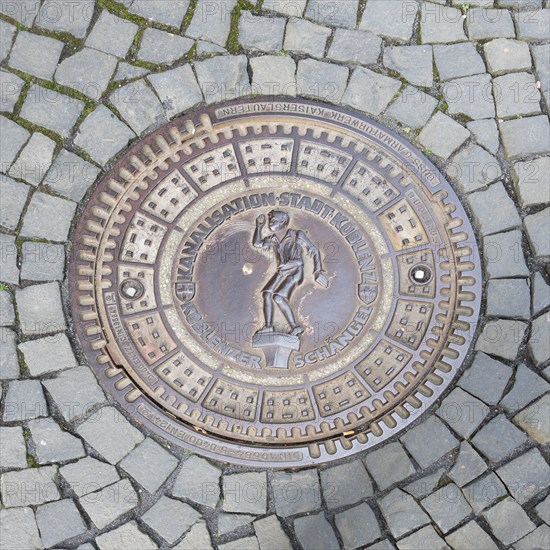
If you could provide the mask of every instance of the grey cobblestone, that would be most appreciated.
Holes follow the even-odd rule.
[[[355,27],[357,20],[357,15],[359,0],[346,0],[346,2],[341,2],[335,3],[334,0],[309,0],[305,13],[305,17],[309,18],[322,23],[334,26]]]
[[[400,443],[394,442],[373,451],[366,456],[365,461],[368,471],[374,479],[379,489],[383,491],[395,483],[401,481],[406,478],[415,473],[415,468]]]
[[[546,208],[546,209],[532,215],[526,217],[524,221],[531,248],[537,257],[547,258],[550,257],[550,241],[548,238],[550,227],[550,208]]]
[[[21,117],[37,125],[57,133],[64,137],[68,137],[70,132],[84,108],[84,103],[79,100],[49,89],[33,84],[29,90],[21,111]]]
[[[21,179],[35,186],[40,184],[49,168],[51,164],[56,143],[46,136],[40,133],[33,133],[30,138],[9,170],[9,175],[14,178]]]
[[[484,44],[484,51],[489,71],[494,75],[497,75],[511,71],[522,70],[529,70],[531,66],[531,58],[528,45],[524,42],[508,39],[496,39]]]
[[[36,77],[48,80],[53,76],[64,46],[63,42],[49,37],[39,35],[24,31],[20,31],[17,36],[9,57],[9,66]]]
[[[550,325],[550,313],[545,313],[538,317],[532,324],[532,329],[530,338],[528,342],[528,350],[536,365],[541,365],[550,359],[550,342],[548,338],[544,338]]]
[[[76,459],[85,456],[84,448],[80,440],[69,433],[62,430],[58,424],[50,417],[31,420],[28,424],[33,442],[35,446],[35,452],[40,465],[66,461]]]
[[[349,84],[343,97],[342,102],[360,110],[373,115],[377,115],[381,114],[401,87],[400,81],[364,68],[356,68],[350,79]]]
[[[238,56],[216,57],[195,63],[195,71],[206,102],[211,103],[219,101],[233,99],[249,92],[250,86],[247,70],[247,58],[243,55]]]
[[[86,46],[99,50],[105,53],[120,57],[125,57],[131,46],[138,29],[137,25],[129,21],[123,19],[113,14],[106,10],[101,13],[93,28],[86,39]]]
[[[523,157],[545,154],[548,152],[548,144],[550,140],[550,124],[547,116],[543,115],[528,118],[508,120],[498,124],[505,154],[508,159],[513,160]]]
[[[484,513],[484,515],[494,535],[505,545],[511,544],[522,538],[527,534],[535,529],[535,526],[520,506],[511,497],[503,500]]]
[[[536,441],[544,445],[550,442],[550,419],[548,413],[550,405],[550,395],[547,394],[515,416],[513,420],[519,426],[532,438]]]
[[[499,179],[502,175],[502,170],[498,161],[495,157],[480,147],[474,144],[470,144],[460,151],[451,159],[451,163],[447,169],[447,173],[463,192],[470,192],[475,191]],[[492,186],[486,191],[493,199],[501,201],[499,204],[507,205],[509,199],[500,183]],[[484,198],[486,195],[478,194],[469,196],[469,201],[482,208],[485,204]],[[519,218],[517,212],[513,220],[519,226]],[[497,227],[497,223],[489,223],[488,226],[492,227]],[[511,224],[501,230],[513,227]],[[508,207],[507,214],[511,211]]]
[[[120,62],[117,69],[114,79],[116,81],[130,80],[138,78],[147,75],[150,71],[144,68],[140,67],[124,62]]]
[[[482,58],[472,43],[464,42],[464,43],[444,45],[437,45],[433,46],[433,52],[436,66],[439,74],[440,80],[444,81],[477,74],[485,73],[485,65]]]
[[[550,63],[549,59],[550,55],[550,44],[544,44],[540,45],[532,46],[532,53],[537,75],[542,91],[548,91],[550,88]]]
[[[462,494],[460,489],[455,484],[451,483],[446,485],[421,501],[423,507],[430,515],[440,530],[445,534],[447,533],[466,518],[472,511],[470,506]]]
[[[541,525],[525,537],[523,538],[515,544],[514,548],[518,550],[530,550],[534,548],[545,548],[549,547],[550,543],[550,527],[543,525]]]
[[[431,88],[433,85],[433,57],[432,46],[428,45],[413,45],[411,46],[389,46],[384,48],[383,62],[386,67],[398,72],[409,82],[413,85]]]
[[[481,120],[475,120],[467,123],[467,127],[475,137],[478,144],[482,146],[495,156],[500,146],[498,128],[494,119],[483,119]]]
[[[386,115],[395,119],[407,127],[418,128],[425,126],[435,109],[438,103],[436,99],[421,90],[408,85],[402,92],[400,96],[394,101],[386,111]]]
[[[457,433],[465,438],[469,438],[475,431],[487,416],[489,411],[487,407],[480,401],[460,388],[455,388],[443,401],[436,414],[443,420]],[[468,379],[468,373],[462,377]]]
[[[40,7],[40,0],[21,0],[16,3],[12,2],[8,2],[4,0],[4,1],[0,3],[0,12],[9,17],[28,27],[31,27]]]
[[[516,358],[518,350],[523,338],[527,325],[521,321],[513,320],[498,319],[490,321],[486,324],[481,335],[478,338],[475,349],[493,355],[506,359],[511,360]]]
[[[11,469],[26,468],[27,464],[26,445],[22,427],[18,426],[12,427],[4,427],[0,427],[0,453],[2,456],[2,467]]]
[[[267,481],[266,472],[251,472],[247,473],[225,475],[223,478],[223,492],[224,498],[222,507],[225,512],[247,513],[261,515],[266,513],[267,509]]]
[[[366,5],[359,28],[363,30],[367,30],[377,35],[402,42],[408,42],[412,37],[415,18],[419,7],[418,2],[411,2],[407,0],[395,0],[391,2],[384,0],[370,0]]]
[[[482,8],[473,8],[468,11],[466,19],[466,27],[470,40],[483,40],[495,38],[515,38],[515,33],[514,24],[510,12],[503,9],[495,9],[489,10]]]
[[[335,523],[343,542],[344,548],[352,550],[373,542],[382,536],[376,517],[374,513],[368,504],[364,503],[335,515]]]
[[[286,33],[284,41],[284,51],[308,55],[320,58],[324,57],[326,43],[331,33],[330,29],[303,19],[291,18],[286,28]],[[341,56],[344,53],[336,46],[334,50],[336,54],[340,53]],[[333,54],[328,56],[334,58]],[[281,49],[278,46],[277,50]]]
[[[199,549],[204,550],[211,550],[213,549],[209,532],[207,527],[204,521],[199,521],[194,525],[180,543],[173,547],[176,550],[195,550]]]
[[[36,380],[14,380],[9,383],[4,400],[4,407],[3,420],[7,422],[22,421],[47,416],[47,406],[40,382]]]
[[[542,9],[540,10],[536,10],[517,12],[514,15],[517,31],[517,37],[522,40],[538,42],[539,41],[544,41],[548,39],[548,30],[550,26],[550,11],[546,9]]]
[[[0,275],[0,281],[11,284],[19,284],[19,269],[17,265],[17,250],[15,237],[3,234],[0,234],[0,264],[1,268]]]
[[[505,416],[501,414],[493,419],[480,430],[472,440],[472,444],[492,462],[498,462],[508,456],[518,448],[525,443],[527,439],[524,433],[514,426]]]
[[[500,405],[509,412],[515,413],[543,394],[550,390],[550,385],[544,380],[524,365],[519,365],[515,375],[514,384],[511,389],[500,402]]]
[[[260,519],[254,522],[254,528],[259,545],[261,550],[292,550],[292,545],[286,534],[282,528],[277,516],[272,515],[265,518]]]
[[[53,282],[31,286],[16,291],[16,301],[20,324],[23,334],[28,335],[41,335],[60,332],[67,329],[64,317],[59,285]]]
[[[36,508],[36,521],[39,528],[42,542],[47,547],[51,547],[85,532],[87,528],[77,508],[71,499],[65,499],[45,504]]]
[[[133,131],[115,116],[115,114],[103,105],[99,105],[82,123],[74,140],[75,144],[80,147],[90,155],[99,164],[104,165],[135,136]]]
[[[470,444],[464,441],[461,444],[458,456],[453,466],[448,475],[459,487],[461,487],[469,483],[484,473],[487,469],[487,465],[478,453],[473,448]]]
[[[0,97],[0,111],[8,112],[12,112],[18,100],[23,88],[25,81],[20,78],[16,75],[10,72],[4,70],[0,70],[0,88],[1,92]]]
[[[345,63],[351,63],[365,65],[377,64],[381,51],[382,42],[381,38],[367,31],[340,29],[336,29],[328,52],[327,57]]]
[[[538,313],[550,305],[550,290],[549,286],[544,279],[540,273],[536,273],[533,282],[533,289],[532,306],[533,314]]]
[[[197,456],[192,456],[185,461],[181,470],[177,477],[172,493],[176,497],[188,499],[200,505],[215,508],[220,498],[220,488],[219,484],[221,476],[221,469],[211,464],[206,460]]]
[[[231,13],[237,3],[237,0],[214,0],[209,3],[198,3],[191,22],[185,33],[189,37],[208,41],[225,48],[230,31],[231,21]]]
[[[138,53],[138,59],[155,64],[170,64],[181,58],[189,52],[194,42],[188,38],[156,29],[152,28],[147,28],[142,37],[140,49]]]
[[[262,94],[271,96],[278,95],[296,95],[297,88],[296,83],[296,62],[289,56],[261,56],[250,59],[250,64],[253,76],[252,83],[252,88],[261,92]]]
[[[27,366],[31,375],[37,377],[47,373],[64,370],[76,366],[77,362],[68,339],[65,334],[60,334],[53,338],[49,337],[27,341],[19,345],[19,349],[23,354]],[[35,297],[31,294],[30,298],[31,300]]]
[[[536,506],[535,507],[535,511],[538,516],[548,525],[550,525],[550,495]]]
[[[58,470],[57,466],[47,466],[3,473],[0,479],[0,486],[2,494],[2,502],[7,508],[42,504],[60,499],[60,494],[54,480]],[[31,486],[34,490],[23,490]]]
[[[523,207],[533,206],[550,202],[550,157],[542,157],[526,162],[516,163],[512,169],[512,174],[517,195]]]
[[[19,548],[27,550],[37,550],[43,548],[37,526],[33,510],[29,507],[10,509],[0,509],[0,538],[6,547],[15,549]]]
[[[302,17],[306,6],[307,0],[264,0],[262,7],[263,10],[273,11],[289,17]]]
[[[297,77],[296,75],[298,92],[302,95],[314,97],[320,100],[326,100],[332,102],[339,102],[344,94],[349,73],[348,68],[311,59],[306,59],[298,62]]]
[[[495,116],[495,108],[493,96],[491,92],[491,76],[488,74],[481,74],[448,81],[443,87],[443,93],[448,104],[448,113],[454,115],[463,115],[472,119],[478,119],[491,118]]]
[[[28,131],[16,123],[4,117],[0,116],[0,170],[7,172],[9,168],[15,159],[18,153],[24,144],[28,139],[30,135]]]
[[[467,40],[464,30],[464,20],[460,10],[452,7],[427,2],[423,2],[421,6],[420,26],[421,30],[421,39],[422,43],[450,43],[463,41]]]
[[[203,99],[202,94],[190,65],[185,65],[163,73],[149,75],[147,78],[151,83],[160,99],[168,117],[172,118],[198,105]]]
[[[0,290],[0,326],[12,326],[15,322],[15,312],[11,293],[6,290]]]
[[[491,472],[486,475],[478,479],[466,486],[463,490],[464,495],[468,501],[474,512],[477,516],[481,512],[500,500],[508,494],[504,485],[494,472]]]
[[[163,496],[142,516],[142,520],[168,543],[173,544],[177,540],[193,525],[200,519],[201,515],[190,506],[177,500]],[[177,521],[173,520],[177,517]]]
[[[290,472],[278,471],[273,473],[272,484],[276,511],[278,516],[282,517],[286,517],[307,512],[311,512],[321,508],[321,489],[318,475],[316,470],[311,469],[295,472]]]
[[[472,548],[488,550],[498,550],[497,546],[487,533],[474,521],[470,521],[446,537],[446,542],[455,550],[467,550]]]
[[[17,28],[4,20],[0,20],[0,62],[4,61],[11,49],[13,41]]]
[[[247,525],[251,524],[254,520],[255,516],[244,514],[232,514],[220,513],[218,517],[217,526],[217,533],[219,536],[224,535],[230,533],[234,531],[238,528]]]
[[[0,201],[0,225],[8,229],[12,230],[16,228],[27,199],[29,191],[29,186],[23,183],[14,180],[5,175],[0,174],[0,194],[2,197],[2,201]]]
[[[453,152],[463,145],[470,136],[470,132],[457,122],[441,112],[437,111],[419,135],[418,138],[419,143],[432,153],[437,156],[445,160],[449,158]]]
[[[299,518],[294,521],[294,527],[297,539],[305,550],[316,550],[320,548],[327,550],[338,550],[340,547],[333,530],[331,526],[326,519],[323,513],[321,513],[308,516],[304,516]]]
[[[134,0],[128,9],[132,13],[140,16],[146,19],[174,27],[179,28],[188,9],[190,0]]]
[[[398,546],[399,550],[415,550],[421,547],[427,550],[447,550],[449,549],[432,526],[426,526],[415,533],[405,538],[398,542]]]
[[[368,497],[373,495],[373,486],[363,464],[359,459],[354,461],[325,469],[320,472],[321,483],[324,499],[329,509],[335,509],[344,506],[354,504]]]
[[[93,16],[94,4],[93,0],[82,0],[76,4],[67,3],[60,3],[56,0],[44,0],[39,11],[35,24],[43,28],[54,31],[67,32],[78,38],[84,38]]]
[[[415,481],[404,487],[405,491],[416,498],[420,499],[430,494],[438,485],[444,473],[445,469],[441,468],[431,474],[430,474]]]
[[[255,536],[249,536],[233,541],[223,544],[218,545],[218,550],[260,550],[258,541]]]
[[[530,316],[530,288],[525,279],[500,279],[490,281],[488,286],[487,307],[487,314],[498,317],[528,319]]]
[[[126,548],[130,547],[137,548],[141,550],[156,550],[158,547],[148,535],[140,531],[135,521],[131,521],[119,527],[103,534],[97,537],[96,542],[100,550],[112,550],[120,548]]]
[[[117,482],[120,478],[114,466],[105,463],[90,457],[86,457],[76,462],[60,467],[60,474],[66,481],[77,496],[81,497],[90,493],[96,492],[101,489]]]
[[[493,94],[495,98],[497,116],[502,119],[506,118],[523,116],[541,113],[540,106],[541,97],[534,76],[527,73],[512,73],[495,78],[493,82]]]
[[[522,251],[522,233],[518,230],[513,230],[508,232],[495,234],[483,237],[483,247],[485,256],[486,268],[490,278],[502,278],[518,276],[523,278],[529,274]]]
[[[18,378],[20,373],[16,345],[16,336],[15,332],[8,328],[0,327],[0,336],[3,348],[2,353],[0,356],[0,380],[6,380]]]
[[[274,53],[281,50],[283,44],[286,22],[284,18],[274,17],[255,16],[249,11],[245,10],[241,12],[238,26],[239,30],[239,42],[246,49],[254,51],[260,51],[268,53]]]
[[[379,507],[393,536],[398,538],[418,528],[430,523],[430,518],[411,496],[398,489],[395,489],[379,501]]]

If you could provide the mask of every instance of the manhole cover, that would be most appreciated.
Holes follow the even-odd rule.
[[[70,269],[70,288],[74,321],[83,349],[105,387],[140,422],[167,439],[200,454],[235,463],[287,467],[319,463],[359,452],[397,433],[430,405],[451,381],[468,350],[479,307],[481,278],[475,236],[455,193],[429,161],[397,135],[355,113],[299,100],[262,101],[258,99],[211,107],[166,125],[132,148],[100,182],[86,206],[77,229]]]

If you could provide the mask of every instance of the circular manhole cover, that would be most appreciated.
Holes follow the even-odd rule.
[[[89,199],[78,225],[70,267],[70,292],[75,326],[83,349],[105,387],[138,421],[174,443],[224,461],[260,466],[296,467],[344,457],[381,442],[418,417],[449,384],[467,353],[479,309],[481,277],[474,233],[455,193],[431,163],[394,133],[352,112],[299,100],[262,101],[258,99],[211,107],[167,124],[131,149],[101,181]]]

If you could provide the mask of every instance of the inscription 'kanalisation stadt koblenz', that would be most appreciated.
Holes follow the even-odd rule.
[[[93,190],[76,230],[70,268],[70,293],[76,329],[83,350],[103,385],[137,421],[171,441],[201,454],[236,463],[289,467],[319,463],[352,454],[381,442],[414,420],[450,383],[469,349],[469,335],[478,317],[481,278],[474,233],[452,188],[423,156],[399,136],[357,114],[304,100],[249,100],[211,107],[174,121],[145,138],[119,160]]]

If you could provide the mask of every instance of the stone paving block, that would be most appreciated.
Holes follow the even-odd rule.
[[[387,444],[382,447],[371,452],[365,457],[365,461],[368,471],[374,479],[379,489],[383,491],[395,483],[400,481],[414,474],[416,470],[405,451],[399,442],[395,442]]]
[[[550,27],[550,11],[547,9],[543,9],[539,10],[532,10],[513,13],[516,22],[517,34],[517,38],[523,40],[536,42],[548,40],[548,30]]]
[[[377,63],[381,52],[382,40],[377,36],[367,31],[340,29],[336,29],[327,57],[345,63],[349,63],[365,65],[372,65]]]
[[[35,447],[35,451],[39,464],[44,464],[62,462],[83,457],[85,454],[84,448],[80,440],[62,429],[51,417],[31,420],[28,424]]]
[[[56,378],[50,378],[42,383],[54,401],[59,411],[69,423],[73,420],[84,414],[96,405],[105,401],[105,395],[97,382],[97,379],[88,366],[81,366],[61,372]]]
[[[15,237],[3,234],[0,234],[0,264],[1,268],[0,273],[0,281],[11,284],[19,284],[19,269],[17,265],[17,247],[15,241]]]
[[[473,212],[474,217],[481,229],[482,235],[487,235],[504,231],[520,226],[521,222],[519,215],[513,202],[510,198],[501,182],[497,182],[485,190],[473,193],[468,197],[468,201]],[[481,180],[476,177],[477,168],[486,171],[487,176],[491,169],[495,175],[496,165],[484,164],[486,165],[474,166],[474,186]],[[483,177],[482,173],[479,178]]]
[[[218,536],[221,536],[230,533],[234,531],[238,528],[243,526],[248,525],[254,521],[255,516],[244,514],[231,514],[221,513],[218,515],[217,528],[217,532]]]
[[[498,118],[506,118],[523,116],[536,114],[540,113],[540,104],[541,98],[534,76],[527,73],[512,73],[497,77],[493,81],[493,93],[495,100]]]
[[[114,78],[115,81],[130,80],[138,78],[146,75],[150,73],[150,71],[141,67],[138,67],[125,62],[120,62],[118,66],[117,71]],[[201,56],[200,52],[197,53]]]
[[[95,181],[100,171],[97,167],[71,152],[63,148],[53,163],[44,180],[43,184],[47,186],[54,191],[72,200],[78,202],[83,198],[91,184]]]
[[[192,47],[194,43],[191,39],[156,29],[152,28],[147,28],[144,33],[141,42],[140,48],[137,56],[139,60],[144,61],[158,65],[161,64],[170,64],[186,55]]]
[[[415,501],[413,497],[405,493],[399,489],[395,489],[379,501],[379,507],[393,536],[398,539],[411,531],[430,523],[430,518]]]
[[[481,511],[487,508],[504,497],[509,495],[504,485],[494,472],[490,473],[480,478],[463,488],[463,493],[476,515],[479,515]]]
[[[155,94],[146,84],[144,80],[140,80],[128,84],[118,89],[109,96],[109,100],[119,112],[125,121],[131,128],[138,135],[153,127],[157,127],[167,120],[166,118],[163,106]]]
[[[449,535],[445,539],[448,544],[455,550],[469,550],[473,549],[498,550],[497,546],[491,538],[476,522],[472,520]]]
[[[524,222],[531,248],[536,257],[546,258],[550,257],[550,239],[547,237],[550,233],[550,208],[546,208],[546,209],[532,215],[527,216],[524,220]]]
[[[443,93],[448,104],[448,112],[452,115],[463,115],[472,119],[478,119],[491,118],[495,116],[495,107],[493,97],[491,91],[491,76],[488,74],[481,74],[457,79],[446,82],[443,87]]]
[[[19,220],[27,199],[29,191],[29,186],[23,183],[17,182],[5,175],[0,174],[0,194],[2,197],[2,201],[0,201],[0,225],[8,229],[13,230],[18,226]]]
[[[499,7],[506,8],[523,9],[521,8],[530,9],[542,8],[543,0],[496,0],[496,5]]]
[[[349,71],[346,67],[339,66],[310,59],[306,59],[298,62],[297,77],[297,91],[299,95],[310,96],[322,101],[325,100],[335,103],[339,102],[344,94],[346,87]]]
[[[202,92],[197,82],[193,71],[190,65],[184,65],[171,70],[157,74],[149,75],[147,79],[153,86],[169,118],[172,118],[186,111],[190,110],[203,101]]]
[[[368,550],[395,550],[395,547],[390,541],[386,539],[368,547]]]
[[[239,42],[245,49],[254,51],[255,50],[270,53],[274,53],[281,50],[285,33],[286,20],[282,18],[276,17],[257,16],[246,10],[242,10],[238,23],[239,35]]]
[[[106,10],[103,10],[86,40],[86,46],[99,50],[105,53],[124,58],[128,52],[131,46],[138,29],[137,25],[118,16]]]
[[[134,132],[120,120],[116,116],[113,112],[103,105],[99,105],[82,123],[74,140],[75,144],[80,147],[85,151],[97,162],[103,166],[119,151],[126,146],[131,139],[135,137]]]
[[[282,528],[279,520],[276,515],[273,515],[257,520],[253,523],[258,542],[261,550],[292,550],[292,545],[288,537]]]
[[[0,509],[0,539],[6,548],[16,549],[35,550],[43,548],[37,526],[33,510],[29,507],[24,508],[4,509]]]
[[[218,550],[260,550],[259,544],[257,538],[254,536],[249,536],[233,541],[223,544],[218,545]]]
[[[446,44],[433,46],[434,58],[441,82],[457,78],[479,74],[486,72],[485,65],[482,58],[472,43],[465,42],[457,44]]]
[[[441,478],[446,471],[442,468],[434,473],[414,481],[403,488],[408,493],[419,499],[423,498],[431,493],[438,485]]]
[[[367,473],[363,464],[359,459],[352,462],[328,468],[320,472],[321,483],[324,499],[329,509],[335,509],[347,505],[354,504],[374,494],[372,483]]]
[[[0,117],[0,170],[6,173],[15,159],[18,153],[24,144],[28,139],[30,135],[28,131],[11,120],[4,117]]]
[[[9,17],[28,27],[31,27],[40,7],[40,0],[19,0],[16,2],[4,0],[0,4],[0,12]]]
[[[18,100],[23,88],[25,81],[12,73],[4,70],[0,70],[0,111],[12,112]]]
[[[14,178],[21,179],[35,186],[40,184],[49,168],[51,164],[55,147],[55,142],[43,134],[36,132],[30,138],[9,170],[9,175]]]
[[[182,468],[177,477],[172,492],[174,496],[188,499],[198,504],[212,508],[215,508],[220,498],[220,490],[219,483],[221,475],[221,469],[214,465],[210,464],[207,460],[197,456],[192,456],[183,463]]]
[[[546,444],[550,442],[550,396],[547,394],[515,416],[513,421],[533,439],[542,444]]]
[[[433,85],[433,57],[432,46],[428,45],[413,45],[411,46],[386,46],[384,49],[383,62],[384,66],[401,74],[410,84],[418,86],[431,88]]]
[[[63,280],[63,274],[65,259],[65,251],[63,245],[28,241],[23,243],[22,252],[21,279],[25,280],[36,281],[59,281]]]
[[[517,541],[535,529],[535,526],[518,503],[511,498],[506,498],[488,510],[483,514],[496,538],[505,545],[509,545]]]
[[[374,541],[382,536],[376,516],[368,504],[364,503],[335,515],[335,523],[343,542],[344,547],[351,550],[361,547]]]
[[[321,513],[308,516],[304,516],[299,518],[294,521],[294,529],[298,541],[305,550],[317,550],[322,547],[325,550],[339,550],[340,546],[335,535],[332,526],[328,523],[322,511]]]
[[[89,48],[85,48],[74,55],[63,60],[59,65],[55,73],[55,79],[58,83],[78,91],[96,101],[100,99],[112,78],[118,62],[114,56]]]
[[[503,278],[517,276],[524,277],[529,274],[522,251],[522,232],[518,230],[515,230],[504,233],[495,234],[483,237],[483,247],[485,258],[485,266],[490,278]]]
[[[81,497],[90,493],[94,493],[101,489],[117,482],[120,478],[115,467],[90,457],[86,457],[76,462],[65,465],[60,468],[60,473],[78,497]]]
[[[196,43],[197,46],[196,51],[199,57],[205,56],[209,56],[211,54],[223,53],[227,53],[226,49],[219,46],[206,41],[198,40]]]
[[[0,290],[0,326],[12,326],[15,322],[15,312],[11,294],[5,290]]]
[[[465,438],[469,438],[483,421],[489,412],[489,408],[481,401],[459,388],[455,388],[443,401],[436,414],[443,420],[457,433]]]
[[[136,507],[138,503],[138,496],[131,483],[128,479],[123,479],[114,484],[106,487],[99,491],[82,496],[79,500],[81,506],[94,524],[98,529],[102,529],[124,514]]]
[[[423,550],[448,550],[448,547],[440,537],[432,526],[426,526],[415,533],[401,540],[397,544],[399,550],[416,550],[419,548],[423,548]]]
[[[548,144],[550,140],[550,124],[546,116],[542,115],[526,118],[509,120],[499,123],[499,128],[506,158],[513,160],[523,157],[534,155],[548,154]]]
[[[487,323],[484,328],[476,343],[475,351],[482,351],[488,354],[497,356],[505,359],[512,360],[516,358],[520,344],[521,344],[527,325],[521,321],[513,320],[498,319]]]
[[[224,498],[222,507],[225,512],[246,513],[261,515],[266,513],[267,509],[267,481],[266,472],[250,472],[248,473],[225,475],[223,478],[223,492]]]
[[[529,161],[517,163],[512,167],[512,175],[517,196],[518,196],[521,206],[526,207],[533,206],[550,202],[550,157],[542,157]]]
[[[418,140],[421,145],[435,155],[445,160],[465,142],[470,136],[470,132],[456,121],[439,111],[437,111],[419,135]]]
[[[546,313],[538,317],[532,324],[531,334],[528,343],[528,348],[530,355],[536,365],[541,365],[550,359],[550,340],[548,337],[548,329],[550,326],[550,313]]]
[[[421,501],[423,508],[427,511],[438,527],[445,535],[447,533],[472,513],[472,509],[462,494],[458,486],[451,482]]]
[[[80,436],[109,462],[113,464],[118,462],[123,458],[138,444],[145,438],[138,429],[134,428],[114,407],[108,406],[101,409],[77,428],[77,432]]]
[[[514,545],[514,549],[521,550],[529,550],[541,548],[541,549],[550,547],[550,528],[545,525],[541,525]]]
[[[420,424],[416,426],[403,435],[400,439],[408,451],[422,468],[426,468],[438,460],[458,446],[458,442],[452,434],[436,416],[430,416]]]
[[[194,524],[200,519],[201,515],[189,505],[176,500],[163,496],[142,516],[142,520],[168,543],[172,544],[184,534]],[[177,521],[173,520],[177,517]]]
[[[186,36],[211,42],[221,47],[225,47],[230,32],[231,20],[231,13],[237,3],[237,0],[213,0],[212,2],[206,3],[198,3],[195,9],[193,17],[189,26],[185,32]]]
[[[502,414],[494,418],[480,430],[472,440],[472,444],[492,462],[499,462],[508,456],[527,441],[525,434],[516,427]]]
[[[334,0],[309,0],[305,13],[305,17],[309,18],[321,23],[334,26],[340,26],[354,28],[357,22],[357,16],[359,0],[346,0],[346,2],[334,2]]]
[[[488,287],[486,314],[499,317],[528,319],[530,316],[530,287],[525,279],[501,279],[490,281]]]
[[[3,473],[0,479],[0,488],[2,496],[2,502],[6,508],[34,505],[42,504],[60,499],[60,494],[54,480],[58,470],[58,466],[47,466]]]
[[[250,89],[250,84],[247,69],[247,57],[243,55],[237,56],[226,56],[216,57],[195,63],[194,65],[197,75],[199,84],[201,88],[206,102],[210,103],[229,100],[239,97],[248,93]]]
[[[470,40],[474,41],[498,38],[515,38],[515,29],[511,14],[508,10],[498,9],[470,8],[466,17],[466,27]]]
[[[135,521],[130,521],[117,528],[98,536],[94,541],[101,550],[117,550],[123,548],[138,548],[141,550],[156,550],[158,547],[149,536],[140,531]]]
[[[22,421],[47,416],[48,412],[47,406],[40,382],[36,380],[14,380],[9,383],[4,399],[4,407],[3,420],[7,422]]]
[[[0,454],[2,457],[2,467],[10,469],[25,468],[27,467],[27,450],[22,427],[18,426],[12,427],[4,427],[0,427]]]
[[[54,337],[50,337],[26,341],[19,345],[19,349],[23,355],[31,376],[36,377],[51,372],[68,369],[77,365],[77,361],[72,350],[69,340],[65,334],[59,334]],[[32,302],[33,295],[29,295],[29,300]],[[78,374],[83,374],[81,370]],[[30,288],[38,288],[36,287],[27,287]],[[90,386],[90,390],[94,389]]]
[[[298,18],[291,18],[288,23],[284,41],[284,50],[287,52],[292,52],[315,57],[324,57],[325,49],[328,37],[332,34],[329,28]],[[240,43],[244,44],[239,33]],[[349,32],[338,29],[344,33]],[[338,53],[338,48],[336,47],[336,53]]]
[[[364,68],[356,68],[351,77],[345,93],[342,98],[342,102],[350,106],[374,115],[379,115],[389,104],[401,87],[400,81]]]
[[[149,20],[174,27],[179,28],[188,9],[191,0],[135,0],[128,8],[129,12]]]
[[[418,128],[425,126],[430,118],[438,103],[437,99],[416,88],[411,86],[407,86],[400,95],[390,106],[386,111],[386,115],[395,119],[407,127]]]
[[[508,412],[516,413],[534,400],[539,397],[550,389],[550,385],[542,378],[536,374],[522,363],[517,369],[515,377],[514,384],[511,389],[499,403]]]
[[[464,21],[461,10],[452,7],[436,4],[430,2],[426,2],[421,5],[420,26],[422,43],[447,43],[458,42],[467,40],[464,30]]]
[[[47,503],[37,507],[36,514],[36,521],[39,529],[42,542],[47,548],[58,544],[66,540],[84,533],[87,529],[86,525],[79,511],[74,503],[71,499],[64,499],[55,502]]]
[[[178,460],[170,453],[153,440],[148,438],[140,444],[120,463],[120,467],[125,471],[136,481],[150,493],[156,492],[174,470],[178,464]]]
[[[365,8],[359,28],[365,30],[392,40],[403,42],[409,42],[412,36],[414,23],[419,7],[417,1],[405,0],[394,0],[390,2],[383,0],[369,0]]]
[[[45,80],[50,80],[53,75],[64,47],[64,43],[58,40],[48,37],[24,31],[20,31],[17,36],[9,57],[9,66],[13,68]]]
[[[550,467],[545,460],[538,449],[535,448],[518,457],[505,465],[498,468],[497,473],[505,484],[510,494],[521,506],[546,489],[550,484]]]
[[[537,505],[536,505],[534,509],[537,515],[548,525],[550,525],[550,495]]]
[[[307,0],[264,0],[262,6],[262,10],[273,11],[289,17],[302,17],[303,15]]]
[[[173,547],[176,550],[213,550],[210,536],[205,521],[199,521],[193,526],[180,543]]]
[[[40,27],[53,31],[67,32],[78,38],[84,38],[93,17],[94,9],[94,0],[81,0],[75,4],[68,2],[60,2],[56,0],[44,0],[35,22]]]
[[[488,68],[490,73],[496,76],[510,71],[525,70],[530,70],[531,66],[531,57],[528,45],[524,42],[507,39],[495,39],[483,45]]]
[[[532,54],[536,70],[536,72],[540,85],[542,91],[546,91],[550,90],[550,44],[544,44],[540,45],[532,46]]]
[[[498,129],[497,125],[494,119],[484,119],[482,120],[475,120],[467,123],[467,127],[473,134],[478,144],[482,146],[494,155],[496,154],[500,145]]]
[[[278,516],[285,517],[321,509],[321,489],[317,470],[311,469],[293,472],[281,471],[274,471],[272,479],[272,485],[276,512]]]
[[[4,61],[4,60],[8,55],[11,49],[13,41],[17,28],[6,21],[2,20],[0,22],[0,62]],[[0,11],[2,8],[0,6]]]
[[[15,332],[2,326],[0,329],[0,337],[2,345],[2,354],[0,354],[0,380],[6,380],[18,378],[20,373],[16,345],[16,336]]]
[[[464,441],[461,444],[459,453],[453,466],[448,475],[459,487],[463,486],[477,478],[487,470],[487,466],[479,454],[472,448],[470,444]]]
[[[23,289],[17,289],[16,294],[16,301],[21,330],[26,335],[40,335],[64,331],[67,327],[65,321],[61,299],[59,284],[51,282],[27,287]],[[64,357],[68,360],[73,358],[68,353]],[[60,341],[64,340],[62,335]]]
[[[34,84],[28,91],[25,101],[21,110],[21,117],[37,125],[58,133],[64,137],[68,137],[73,127],[85,106],[83,102],[74,98]]]
[[[296,62],[289,56],[261,56],[250,59],[250,64],[253,76],[252,81],[252,89],[264,95],[272,96],[279,95],[296,95],[297,88],[296,83]]]

